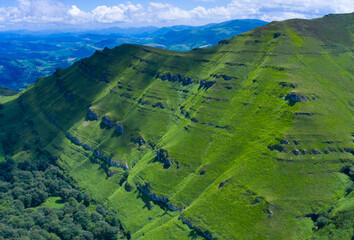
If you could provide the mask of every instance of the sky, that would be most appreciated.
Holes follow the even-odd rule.
[[[155,0],[134,0],[128,1],[114,0],[0,0],[0,31],[24,29],[31,30],[60,29],[93,29],[98,28],[155,26],[159,27],[177,25],[201,25],[237,19],[258,19],[266,21],[276,21],[294,18],[301,18],[310,19],[320,17],[332,13],[347,13],[354,12],[354,0]]]

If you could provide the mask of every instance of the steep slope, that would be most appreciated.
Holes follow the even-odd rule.
[[[321,19],[275,22],[222,42],[216,46],[183,53],[133,45],[125,45],[109,50],[98,51],[91,57],[77,62],[68,69],[58,69],[54,75],[39,80],[15,99],[3,100],[3,116],[0,120],[3,131],[1,135],[5,154],[19,161],[39,156],[53,158],[83,188],[97,200],[117,209],[125,229],[131,232],[133,239],[193,239],[200,238],[223,239],[298,239],[327,237],[332,233],[332,238],[349,239],[353,236],[353,194],[350,187],[353,178],[354,150],[353,137],[354,91],[353,46],[354,14],[329,15]]]

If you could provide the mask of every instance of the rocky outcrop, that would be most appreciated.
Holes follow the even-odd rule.
[[[145,144],[146,142],[144,138],[145,137],[140,136],[139,137],[135,139],[133,138],[132,137],[131,141],[137,144],[139,144],[139,146],[141,146]]]
[[[184,210],[185,209],[187,208],[183,207],[179,207],[175,205],[170,202],[168,205],[168,208],[172,211],[179,211],[180,212]]]
[[[120,163],[113,159],[113,160],[109,157],[106,156],[98,150],[94,150],[93,153],[94,156],[102,160],[103,160],[112,166],[119,167],[119,168],[123,168],[125,170],[129,170],[127,163]]]
[[[86,150],[91,150],[91,147],[85,144],[81,143],[78,139],[73,136],[68,132],[67,131],[66,136],[70,141],[79,146],[81,146]]]
[[[301,93],[296,92],[292,92],[288,94],[285,98],[285,100],[289,101],[289,104],[292,105],[293,105],[298,102],[304,102],[311,101],[311,98],[309,98],[303,94]]]
[[[157,77],[164,81],[177,82],[181,82],[183,86],[193,84],[193,79],[190,77],[185,77],[182,75],[181,74],[173,75],[170,73],[166,73],[162,75],[157,75]]]
[[[148,187],[146,187],[138,186],[138,189],[145,194],[150,198],[155,201],[158,201],[166,204],[170,202],[170,199],[167,197],[159,196],[154,193],[152,193]]]
[[[121,168],[125,170],[129,170],[128,164],[126,163],[122,163],[118,162],[115,160],[110,160],[108,163],[112,166]]]
[[[154,201],[161,202],[167,205],[168,208],[172,211],[182,211],[186,208],[184,207],[179,207],[171,203],[169,198],[167,197],[160,196],[156,194],[151,192],[148,185],[146,186],[137,186],[137,187],[140,191],[146,195]]]
[[[112,74],[113,75],[111,70],[105,70],[100,77],[99,80],[100,81],[107,83],[110,83],[110,78],[112,78]]]
[[[96,120],[96,122],[99,118],[98,115],[93,111],[94,110],[88,109],[87,116],[90,120]]]
[[[206,89],[206,90],[213,86],[216,82],[215,81],[211,81],[201,80],[200,83],[199,89]]]
[[[120,124],[116,123],[115,127],[115,131],[120,135],[123,135],[124,131],[123,133],[123,126]]]
[[[153,108],[157,108],[158,107],[162,109],[165,109],[165,106],[160,102],[157,103],[152,105]]]
[[[111,128],[115,127],[115,132],[119,134],[119,135],[123,135],[124,131],[123,130],[123,125],[118,123],[116,123],[108,117],[106,116],[105,115],[102,119],[101,124],[106,127]]]
[[[273,151],[274,150],[278,150],[276,151],[280,152],[284,151],[284,149],[281,145],[275,144],[277,145],[268,145],[267,148]]]
[[[279,82],[279,85],[283,87],[285,87],[296,88],[297,86],[297,84],[290,83],[284,82]]]
[[[131,192],[133,188],[132,187],[129,183],[130,182],[126,182],[126,183],[124,187],[127,192]]]
[[[226,180],[222,182],[219,184],[219,188],[221,188],[231,180],[229,179],[227,180]]]
[[[234,79],[232,78],[238,79],[236,77],[232,77],[227,75],[223,75],[216,74],[212,75],[209,75],[217,79],[222,78],[227,81]]]
[[[114,123],[109,117],[105,116],[102,118],[101,124],[102,122],[102,126],[103,125],[109,128],[113,128],[115,125]]]
[[[273,37],[274,39],[280,37],[281,35],[281,33],[277,33],[279,32],[275,33],[274,33]]]
[[[212,234],[208,232],[206,232],[202,230],[199,228],[193,226],[189,220],[185,219],[180,215],[178,218],[180,221],[181,219],[183,223],[189,226],[189,228],[193,229],[200,233],[201,234],[207,239],[213,239]]]
[[[157,152],[157,157],[156,155],[157,160],[163,163],[166,168],[170,167],[172,164],[172,160],[170,159],[167,151],[163,149],[159,149]]]
[[[109,157],[107,157],[102,153],[98,150],[94,150],[93,155],[96,157],[109,163],[111,160]]]

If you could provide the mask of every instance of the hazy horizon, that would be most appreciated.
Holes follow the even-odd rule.
[[[330,2],[313,0],[290,0],[285,3],[279,0],[264,1],[258,0],[253,1],[245,0],[203,0],[181,1],[167,0],[155,2],[146,0],[140,1],[128,1],[106,0],[97,1],[71,0],[3,0],[0,4],[0,31],[21,30],[39,31],[46,30],[87,29],[87,30],[102,29],[114,27],[124,28],[153,26],[158,27],[165,27],[179,25],[201,26],[211,23],[217,23],[235,19],[257,19],[269,22],[296,18],[310,19],[324,16],[328,14],[349,13],[354,11],[354,2],[350,0],[339,0],[334,3]]]

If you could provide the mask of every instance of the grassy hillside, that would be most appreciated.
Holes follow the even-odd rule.
[[[91,57],[77,62],[70,68],[57,70],[52,76],[40,79],[14,99],[0,99],[4,107],[1,111],[3,116],[0,120],[4,153],[18,161],[43,156],[53,159],[84,189],[96,200],[116,209],[124,228],[131,233],[132,239],[337,239],[351,239],[353,235],[354,208],[353,203],[354,150],[353,137],[354,91],[353,46],[354,14],[329,15],[321,19],[275,22],[221,42],[217,46],[185,52],[176,52],[134,45],[125,45],[109,50],[98,51]]]

